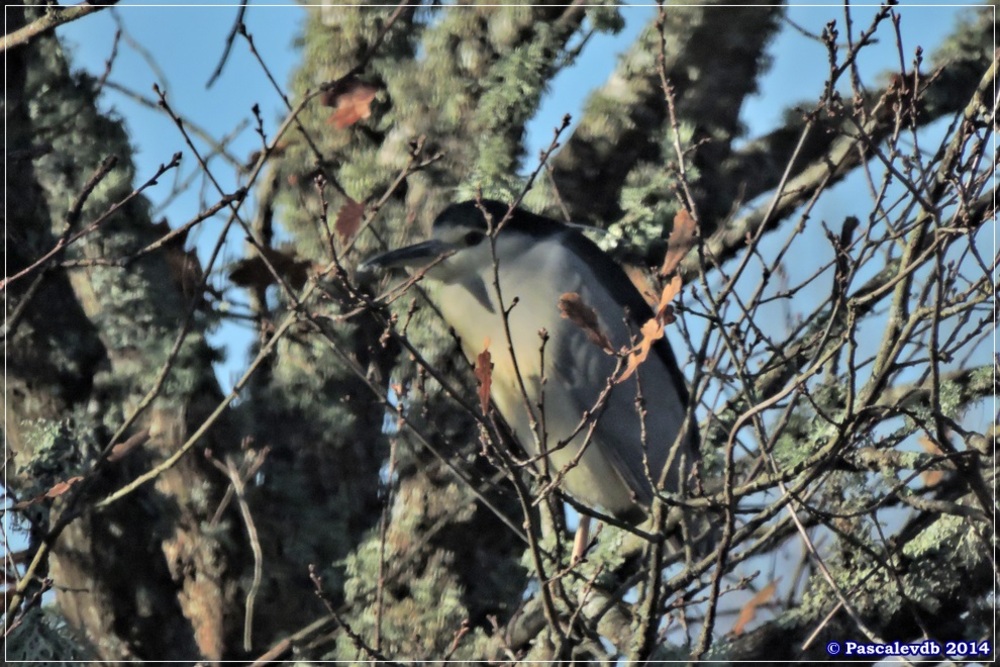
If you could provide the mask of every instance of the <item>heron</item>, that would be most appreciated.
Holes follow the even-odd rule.
[[[662,336],[637,371],[621,381],[623,352],[633,346],[642,325],[654,312],[622,268],[575,226],[492,200],[472,200],[447,206],[434,222],[429,240],[376,255],[362,264],[363,271],[396,268],[422,271],[424,278],[439,284],[433,300],[449,326],[454,330],[470,363],[492,341],[491,400],[525,452],[568,494],[587,507],[602,510],[636,526],[647,518],[657,489],[676,494],[683,492],[697,458],[697,430],[686,425],[690,398],[685,380],[668,341]],[[559,301],[569,294],[597,317],[588,327],[564,316]],[[595,331],[606,337],[604,345],[595,343]]]

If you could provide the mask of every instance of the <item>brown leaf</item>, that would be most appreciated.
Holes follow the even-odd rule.
[[[344,129],[363,119],[370,117],[371,113],[370,106],[380,88],[353,77],[340,82],[322,95],[322,104],[335,108],[327,120],[338,129]]]
[[[608,336],[602,331],[595,310],[584,303],[578,293],[573,292],[562,294],[559,299],[558,306],[562,317],[569,320],[583,330],[591,342],[599,346],[610,354],[614,354],[615,350]]]
[[[770,601],[776,591],[777,580],[770,583],[755,594],[743,607],[732,629],[732,634],[737,635],[741,634],[745,628],[755,617],[757,608]]]
[[[130,437],[125,441],[117,444],[113,446],[107,458],[108,462],[115,462],[125,457],[131,450],[140,445],[145,443],[149,439],[150,433],[149,429],[145,429]]]
[[[360,203],[352,199],[348,198],[339,210],[334,228],[340,239],[341,243],[345,243],[352,238],[357,233],[363,219],[365,208],[364,203]]]
[[[311,264],[308,260],[298,260],[294,252],[264,248],[263,254],[281,277],[287,281],[292,288],[300,289],[306,282]],[[230,272],[230,279],[236,284],[243,287],[263,289],[276,282],[274,277],[263,258],[258,255],[235,263]]]
[[[926,470],[921,473],[921,478],[928,487],[936,485],[941,481],[945,474],[944,470]],[[916,440],[928,454],[936,455],[940,455],[944,453],[934,442],[925,436],[921,436]]]
[[[665,285],[661,293],[658,305],[655,312],[655,316],[666,323],[670,323],[673,321],[671,303],[680,292],[683,284],[679,275],[674,275],[670,282]],[[670,314],[668,320],[668,310]]]
[[[649,353],[656,341],[663,337],[665,326],[674,322],[675,318],[671,302],[680,292],[683,283],[678,275],[674,275],[670,281],[663,289],[653,317],[644,324],[640,331],[640,340],[630,352],[626,367],[622,374],[616,379],[616,383],[621,383],[628,379],[648,357]]]
[[[484,415],[488,412],[492,378],[492,369],[491,354],[488,349],[490,342],[488,337],[484,342],[484,351],[478,354],[476,359],[474,373],[478,383],[477,394],[479,398],[481,409]]]
[[[75,484],[83,480],[82,476],[76,476],[56,484],[45,493],[45,497],[50,498],[54,498],[64,494]]]
[[[30,499],[23,500],[14,504],[12,507],[13,510],[22,510],[45,499],[45,495],[42,494]]]
[[[674,273],[686,254],[694,247],[697,231],[697,223],[686,210],[682,209],[676,215],[673,222],[673,227],[668,238],[668,249],[659,272],[661,277],[666,277]]]
[[[657,304],[657,298],[655,294],[655,286],[651,280],[648,273],[639,267],[631,264],[623,264],[622,266],[630,280],[639,292],[645,301],[649,304],[651,308],[655,308]]]
[[[21,510],[38,503],[48,498],[54,498],[64,494],[75,484],[84,479],[80,476],[76,476],[67,480],[59,482],[53,486],[44,493],[29,499],[21,501],[13,505],[12,509],[17,510]]]
[[[640,331],[640,341],[630,352],[625,371],[614,382],[621,383],[628,379],[637,370],[639,365],[645,361],[654,343],[663,336],[664,326],[658,319],[654,317],[647,321],[642,327]]]

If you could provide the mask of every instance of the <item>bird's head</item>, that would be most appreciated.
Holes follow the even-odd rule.
[[[377,255],[364,262],[359,268],[363,271],[397,268],[421,268],[430,266],[426,273],[428,278],[446,283],[462,281],[493,266],[495,256],[501,264],[504,256],[512,256],[539,237],[554,230],[546,229],[546,224],[533,224],[540,220],[544,223],[549,221],[516,208],[508,217],[509,206],[494,200],[470,201],[448,206],[434,221],[430,238],[425,241]],[[502,221],[503,226],[492,247],[488,235],[500,226]]]

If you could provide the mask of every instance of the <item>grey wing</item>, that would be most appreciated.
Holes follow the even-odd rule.
[[[612,388],[598,417],[591,446],[600,447],[604,457],[625,485],[634,492],[637,502],[648,507],[652,499],[652,484],[657,482],[682,425],[686,412],[687,398],[682,376],[664,362],[663,354],[672,355],[668,348],[650,356],[640,365],[638,374]],[[593,409],[616,366],[616,358],[603,353],[595,354],[596,346],[582,331],[573,331],[554,360],[554,371],[566,385],[569,402],[578,415]],[[671,463],[671,472],[666,481],[667,491],[674,491],[693,461],[689,437]],[[582,299],[599,313],[622,312],[622,308],[604,290],[586,290]],[[630,333],[623,319],[619,322],[601,321],[601,325],[618,348],[630,344]],[[643,427],[636,402],[640,388],[647,408]]]

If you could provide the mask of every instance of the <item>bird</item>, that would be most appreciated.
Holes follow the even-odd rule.
[[[637,526],[648,517],[658,482],[667,493],[679,494],[688,482],[698,454],[697,430],[685,424],[690,399],[684,377],[666,337],[656,340],[648,357],[628,379],[620,382],[622,352],[634,346],[642,325],[653,317],[653,311],[622,268],[578,227],[488,198],[451,204],[435,218],[429,240],[373,256],[358,267],[365,272],[402,268],[423,272],[423,278],[438,284],[432,298],[447,324],[454,330],[470,363],[491,345],[491,400],[525,452],[568,494],[583,505]],[[569,294],[597,316],[589,327],[564,316],[559,303]],[[598,331],[609,344],[599,345],[594,340]],[[645,409],[640,411],[637,399],[640,389]]]

